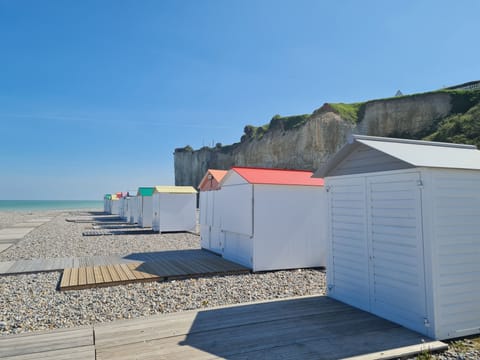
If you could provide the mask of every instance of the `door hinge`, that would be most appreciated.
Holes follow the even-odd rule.
[[[421,180],[417,180],[417,186],[422,187],[423,187],[424,184],[422,180],[420,179]]]
[[[331,188],[332,189],[330,185],[327,185],[325,188],[326,192],[330,192]]]
[[[430,323],[428,319],[429,318],[424,318],[424,326],[428,328],[429,326],[430,328]]]
[[[328,291],[332,291],[334,289],[335,285],[331,284],[330,284],[327,286],[328,290]]]

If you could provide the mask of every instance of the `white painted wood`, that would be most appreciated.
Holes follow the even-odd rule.
[[[369,278],[368,257],[368,249],[366,241],[367,232],[366,211],[366,194],[365,179],[361,177],[335,177],[330,179],[325,179],[325,185],[327,193],[328,209],[328,252],[329,256],[327,264],[327,288],[329,296],[364,310],[370,311]]]
[[[210,196],[206,201],[216,201],[212,218],[212,226],[204,228],[205,236],[210,238],[209,247],[222,249],[222,256],[229,260],[237,262],[256,271],[326,266],[326,210],[324,188],[319,186],[282,185],[252,184],[248,183],[235,172],[223,178],[221,190],[210,192],[215,194],[214,199]],[[220,226],[221,232],[216,231],[218,222]],[[208,221],[208,214],[204,218]]]
[[[434,279],[433,286],[435,321],[435,335],[439,338],[452,338],[480,333],[480,193],[480,172],[476,171],[456,170],[441,170],[433,169],[429,171],[431,178],[431,209],[432,215],[431,240],[435,249],[432,270]]]
[[[155,192],[152,197],[153,207],[152,229],[157,232],[180,231],[194,231],[196,226],[196,193],[187,194],[179,193],[159,193]]]
[[[409,172],[404,174],[377,176],[367,177],[367,218],[370,265],[370,302],[372,312],[387,319],[401,324],[416,331],[426,332],[424,321],[427,317],[425,291],[422,214],[421,213],[421,189],[418,184],[421,179],[420,173]],[[397,209],[401,214],[382,214],[385,204],[398,204],[404,205]],[[373,213],[370,209],[378,210]]]
[[[153,201],[152,196],[137,196],[138,202],[138,225],[143,228],[150,227],[152,226],[153,214]]]
[[[117,200],[110,200],[111,202],[110,213],[113,214],[118,215],[120,212],[120,200],[116,199]]]
[[[478,151],[472,148],[432,146],[415,161],[422,165],[430,155],[432,162],[424,167],[410,169],[364,173],[327,177],[329,226],[328,243],[330,247],[329,254],[327,279],[330,296],[373,313],[434,338],[445,339],[476,334],[480,333],[480,213],[480,172],[471,160],[478,156]],[[426,144],[402,144],[389,143],[385,145],[376,140],[374,144],[362,142],[379,151],[384,151],[389,154],[399,154],[413,163],[414,150],[427,149]],[[455,168],[452,155],[465,153],[466,157],[458,162],[458,167],[465,166],[471,170]],[[355,173],[355,164],[348,160],[350,155],[343,153],[342,163],[351,165],[350,171]],[[441,159],[434,151],[440,151],[449,158]],[[450,164],[447,168],[437,168],[446,162]],[[334,172],[336,167],[332,164],[328,171]],[[365,265],[369,269],[365,277]]]
[[[239,234],[246,236],[253,236],[253,189],[252,185],[247,183],[241,184],[231,185],[226,181],[222,186],[221,193],[222,191],[221,203],[220,207],[222,212],[221,219],[221,223],[222,231]]]
[[[308,186],[254,185],[254,210],[253,271],[260,271],[283,269],[317,267],[326,266],[326,219],[325,215],[326,209],[324,187]]]
[[[200,225],[201,247],[219,254],[222,252],[223,234],[221,231],[221,214],[222,216],[221,201],[220,197],[224,194],[219,190],[215,190],[211,191],[204,191],[200,192]]]

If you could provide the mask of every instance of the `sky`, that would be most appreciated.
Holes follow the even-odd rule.
[[[480,54],[478,20],[480,1],[414,0],[392,1],[318,0],[28,0],[0,0],[0,200],[30,199],[101,200],[105,193],[132,190],[145,186],[174,184],[173,149],[189,145],[194,148],[238,142],[246,125],[264,125],[276,114],[287,115],[310,113],[327,102],[355,102],[393,96],[399,90],[406,94],[428,91],[480,79]]]

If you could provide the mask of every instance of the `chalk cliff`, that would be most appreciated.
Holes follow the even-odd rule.
[[[434,132],[441,120],[452,114],[453,107],[458,108],[458,94],[442,91],[380,100],[375,100],[360,104],[326,104],[309,115],[294,117],[274,117],[269,124],[259,128],[247,126],[241,142],[227,146],[211,148],[206,147],[195,151],[189,147],[175,149],[174,153],[175,175],[175,185],[188,185],[197,186],[208,168],[228,169],[232,166],[251,166],[314,170],[326,162],[329,157],[342,147],[351,133],[380,136],[400,137],[418,139],[423,138]],[[472,104],[466,104],[464,111]]]

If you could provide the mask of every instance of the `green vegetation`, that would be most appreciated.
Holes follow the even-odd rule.
[[[259,127],[257,127],[250,125],[245,126],[244,130],[244,134],[241,139],[242,142],[247,140],[256,139],[261,139],[265,133],[274,129],[279,129],[282,131],[286,131],[297,128],[307,122],[311,115],[312,114],[308,114],[289,116],[283,117],[279,114],[274,115],[269,123]]]
[[[468,111],[471,107],[479,103],[480,103],[480,90],[440,90],[449,94],[450,94],[452,98],[452,106],[451,113],[454,114],[464,113]]]
[[[184,146],[186,147],[181,148],[177,148],[176,147],[175,152],[192,152],[195,150],[189,145]]]
[[[353,103],[349,104],[341,103],[328,103],[329,107],[336,113],[343,118],[343,119],[353,123],[357,123],[361,119],[360,115],[364,107],[364,103]]]
[[[435,132],[430,135],[425,137],[426,140],[445,142],[472,144],[480,148],[480,100],[476,105],[470,108],[467,112],[454,114],[442,120],[439,124]]]

